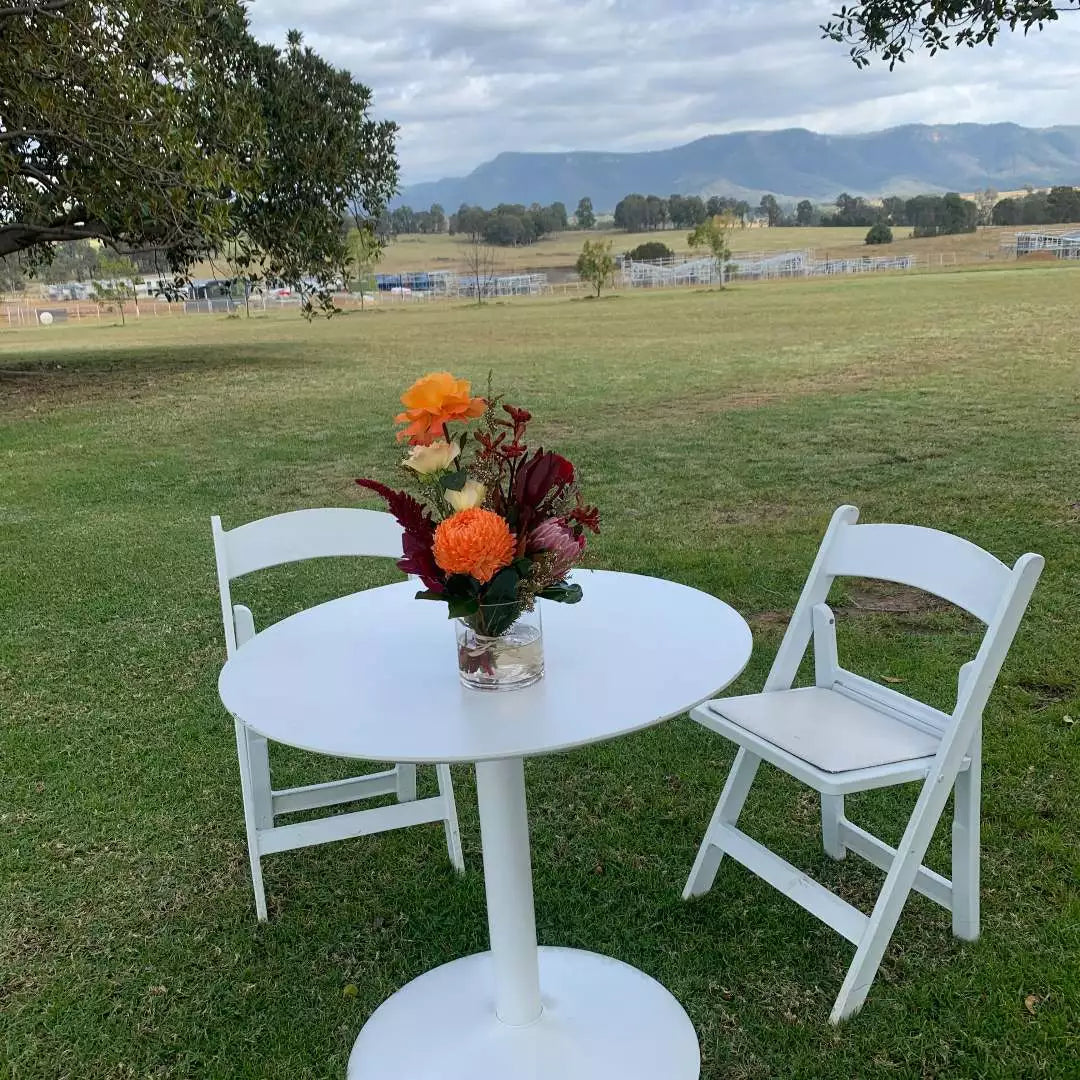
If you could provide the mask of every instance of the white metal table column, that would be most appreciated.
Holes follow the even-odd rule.
[[[496,1015],[501,1022],[513,1026],[527,1025],[539,1019],[542,1012],[540,993],[536,931],[523,759],[519,757],[477,763],[476,770],[490,942],[495,985]]]

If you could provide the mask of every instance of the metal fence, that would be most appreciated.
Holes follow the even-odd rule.
[[[713,257],[686,259],[674,258],[644,262],[624,259],[621,268],[623,284],[633,288],[672,287],[690,285],[712,285],[734,280],[758,280],[889,271],[906,271],[915,267],[915,257],[911,255],[849,258],[843,259],[816,258],[813,250],[794,250],[781,252],[757,253],[739,253],[726,262],[722,274],[719,262]]]
[[[1080,259],[1080,230],[1061,233],[1053,233],[1041,231],[1025,231],[1017,233],[1013,241],[1002,241],[1002,247],[1014,247],[1016,256],[1019,257],[1038,252],[1048,252],[1061,259]]]

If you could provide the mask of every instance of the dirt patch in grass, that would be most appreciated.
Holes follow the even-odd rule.
[[[1021,680],[1014,683],[1018,688],[1034,696],[1047,704],[1051,704],[1069,700],[1077,695],[1079,689],[1076,684],[1061,682],[1050,682],[1038,680]]]
[[[836,613],[850,616],[869,613],[902,614],[909,615],[950,610],[952,606],[947,601],[921,590],[898,584],[870,579],[851,579],[846,584],[847,604],[836,609]]]

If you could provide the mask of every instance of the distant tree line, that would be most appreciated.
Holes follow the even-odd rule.
[[[972,232],[980,224],[1014,226],[1080,222],[1080,189],[1062,186],[1050,190],[1001,199],[989,188],[969,200],[956,193],[907,197],[891,196],[876,201],[842,192],[831,206],[816,205],[808,199],[783,206],[773,194],[765,194],[756,206],[731,196],[628,194],[617,203],[614,213],[614,227],[633,233],[694,228],[717,216],[744,225],[759,222],[773,227],[816,226],[834,227],[910,226],[916,238]],[[384,214],[379,223],[379,233],[385,238],[406,234],[464,234],[498,246],[520,246],[572,227],[565,204],[557,202],[545,207],[538,205],[502,204],[490,210],[464,205],[448,218],[438,203],[426,211],[415,211],[406,205]],[[597,221],[590,198],[581,198],[572,222],[579,229],[594,229]]]
[[[443,207],[436,202],[426,211],[417,211],[408,206],[401,206],[384,213],[378,222],[377,231],[385,238],[395,237],[399,235],[420,234],[439,234],[447,231],[448,221]]]
[[[992,224],[1010,226],[1056,224],[1080,222],[1080,189],[1066,186],[1056,186],[1045,192],[1032,192],[1022,197],[1007,197],[995,203],[992,210]]]
[[[456,213],[450,216],[448,225],[450,234],[498,246],[518,246],[531,244],[546,236],[562,232],[569,228],[569,219],[566,207],[562,202],[555,202],[546,207],[534,202],[528,208],[521,204],[501,204],[491,209],[463,204]]]
[[[723,216],[735,218],[745,224],[755,213],[747,201],[723,196],[712,196],[707,199],[694,195],[673,194],[665,198],[654,195],[629,194],[619,201],[614,210],[614,225],[629,232],[642,232],[666,229],[694,228],[712,217]]]
[[[448,218],[440,204],[435,204],[427,211],[417,211],[408,206],[399,206],[380,220],[378,232],[387,238],[413,234],[445,234],[476,239],[495,246],[517,246],[531,244],[542,238],[569,229],[569,216],[565,203],[555,202],[548,206],[535,203],[527,207],[522,204],[501,204],[491,209],[464,204]]]
[[[836,199],[835,212],[821,214],[817,223],[823,226],[850,227],[872,227],[879,224],[890,226],[909,226],[913,228],[912,236],[918,238],[974,232],[979,222],[980,211],[976,202],[954,193],[943,195],[921,195],[906,199],[898,196],[889,196],[879,202],[871,202],[863,198],[843,193]]]

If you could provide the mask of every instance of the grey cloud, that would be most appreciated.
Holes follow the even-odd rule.
[[[391,0],[380,7],[341,0],[257,0],[249,9],[256,34],[279,43],[294,25],[323,56],[349,69],[375,91],[376,112],[401,124],[399,147],[405,183],[466,172],[502,150],[635,150],[663,148],[717,131],[804,126],[824,131],[850,132],[909,122],[1012,121],[1042,126],[1075,122],[1075,92],[1080,74],[1080,15],[1064,17],[1041,34],[1002,37],[993,49],[961,50],[934,57],[917,56],[892,74],[880,66],[857,72],[842,47],[820,39],[819,25],[837,6],[834,0],[434,0]]]

